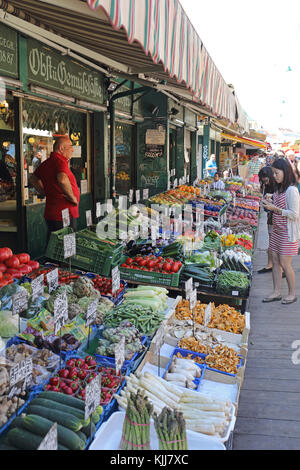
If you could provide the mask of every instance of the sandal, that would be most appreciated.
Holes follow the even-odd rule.
[[[293,297],[295,298],[290,300],[284,299],[283,299],[281,303],[285,305],[290,304],[291,304],[297,301],[297,297]]]
[[[274,301],[278,301],[282,300],[282,296],[276,296],[278,297],[265,298],[261,301],[264,303],[272,302]]]
[[[257,274],[260,274],[270,272],[272,271],[272,268],[263,268],[259,270],[258,269]]]

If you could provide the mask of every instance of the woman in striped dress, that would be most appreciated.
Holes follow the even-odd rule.
[[[289,304],[295,302],[297,299],[295,291],[295,274],[292,265],[292,258],[298,254],[298,245],[300,237],[300,221],[299,217],[300,205],[300,199],[295,175],[290,164],[285,159],[281,158],[274,162],[272,166],[275,182],[275,191],[272,204],[268,194],[262,202],[264,208],[273,212],[273,228],[269,246],[272,253],[273,269],[273,293],[268,297],[262,300],[264,302],[269,302],[282,300],[282,304]],[[282,299],[280,292],[283,270],[285,273],[289,291],[287,297]]]

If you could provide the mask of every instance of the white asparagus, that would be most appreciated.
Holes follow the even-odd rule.
[[[195,370],[200,368],[191,360],[184,359],[175,357],[174,356],[173,363],[176,365],[189,370]]]
[[[224,412],[209,411],[201,410],[200,410],[196,408],[189,408],[179,407],[178,410],[185,414],[189,414],[192,416],[212,416],[226,420],[227,420],[227,417]]]
[[[154,395],[165,402],[165,405],[169,406],[172,410],[173,409],[177,407],[177,403],[172,399],[170,397],[168,392],[168,396],[166,393],[162,398],[162,392],[159,390],[155,389],[155,386],[153,389],[153,384],[149,384],[148,381],[143,378],[141,380],[141,385]]]
[[[187,380],[194,380],[195,376],[195,373],[190,371],[186,369],[180,369],[182,368],[172,366],[169,371],[166,375],[170,373],[176,373],[174,374],[184,375]]]
[[[199,422],[200,423],[195,422],[191,422],[187,420],[186,421],[186,425],[187,429],[191,430],[205,434],[211,435],[215,435],[216,431],[214,425],[210,424],[207,424]]]
[[[192,381],[187,381],[186,384],[186,388],[191,389],[195,389],[197,388],[197,384],[196,384]]]
[[[157,396],[162,400],[167,397],[168,398],[173,402],[178,403],[180,399],[181,398],[176,395],[175,395],[173,391],[172,392],[167,389],[165,388],[167,387],[159,387],[153,383],[153,381],[144,377],[141,379],[141,383],[146,383],[150,386],[149,391],[155,394],[159,394]]]
[[[167,381],[160,377],[151,375],[150,373],[146,372],[145,374],[145,378],[149,379],[155,386],[155,382],[158,386],[164,387],[163,388],[171,393],[178,398],[180,398],[182,395],[182,391],[172,384],[168,383]]]
[[[205,395],[198,392],[196,393],[191,391],[185,390],[181,397],[181,401],[186,403],[193,402],[209,403],[216,404],[221,404],[225,407],[231,406],[230,403],[226,402],[223,400],[213,399]]]
[[[165,380],[170,381],[175,381],[184,382],[187,380],[188,376],[182,373],[174,373],[166,372],[165,377],[164,375]],[[188,379],[192,380],[195,378],[192,376]]]
[[[214,411],[225,412],[225,408],[223,405],[207,403],[193,403],[193,405],[191,408],[199,409],[205,411]]]

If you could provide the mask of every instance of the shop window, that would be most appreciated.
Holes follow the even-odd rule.
[[[24,199],[26,204],[40,202],[37,192],[29,183],[29,177],[42,162],[48,158],[53,150],[53,145],[57,137],[64,135],[68,135],[73,143],[74,150],[72,158],[70,161],[70,167],[76,177],[77,183],[82,193],[88,192],[89,187],[88,182],[87,130],[87,117],[86,113],[79,112],[65,109],[59,106],[54,106],[49,104],[31,101],[25,101],[23,107],[23,145],[24,159],[25,181]]]
[[[132,155],[133,150],[132,146],[133,130],[133,125],[121,123],[116,121],[115,126],[115,138],[116,160],[116,172],[115,183],[116,191],[118,195],[128,195],[129,191],[132,187],[133,172]],[[110,133],[110,126],[109,131]]]

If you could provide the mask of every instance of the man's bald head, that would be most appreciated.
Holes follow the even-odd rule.
[[[56,152],[62,155],[69,160],[72,156],[73,150],[73,146],[71,141],[69,137],[67,135],[65,136],[61,136],[57,138],[52,149]]]

